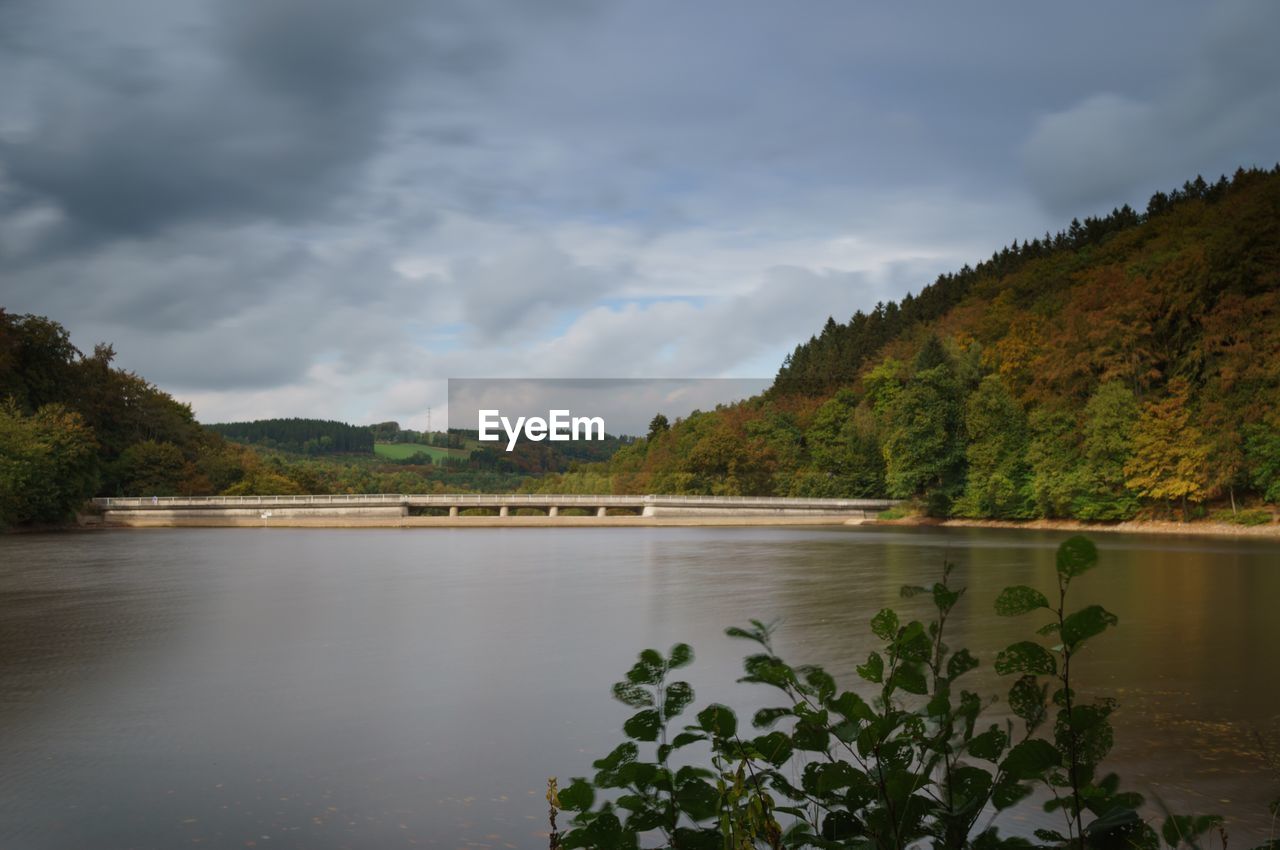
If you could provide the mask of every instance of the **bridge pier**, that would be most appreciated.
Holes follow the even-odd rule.
[[[499,507],[499,517],[509,517],[509,508],[506,504]]]
[[[559,510],[557,506],[550,506],[548,509],[548,517],[554,517],[558,516]]]
[[[597,507],[596,516],[599,517],[607,517],[607,508],[603,506]]]
[[[459,517],[459,508],[456,506],[450,506],[449,509],[449,517]]]

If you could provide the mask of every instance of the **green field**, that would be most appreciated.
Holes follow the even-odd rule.
[[[429,455],[435,462],[445,457],[465,458],[470,454],[470,449],[450,449],[413,443],[375,443],[374,450],[376,455],[395,460],[401,460],[409,458],[418,453]]]

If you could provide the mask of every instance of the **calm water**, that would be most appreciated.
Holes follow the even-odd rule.
[[[590,773],[590,761],[614,746],[627,710],[610,699],[609,688],[644,646],[689,641],[699,655],[690,673],[700,704],[717,698],[747,709],[767,702],[767,694],[734,683],[745,646],[721,633],[749,617],[780,618],[779,646],[793,662],[824,662],[846,684],[871,645],[865,623],[881,606],[896,604],[900,584],[932,582],[944,557],[957,564],[956,582],[968,586],[951,642],[982,652],[984,666],[967,685],[996,694],[989,670],[993,650],[1024,635],[1030,623],[998,619],[989,612],[997,591],[1008,582],[1051,587],[1057,534],[963,530],[674,529],[158,530],[0,537],[0,848],[256,848],[545,847],[545,779]],[[1105,565],[1081,580],[1076,603],[1103,601],[1121,617],[1121,628],[1095,641],[1082,665],[1082,690],[1120,698],[1113,766],[1135,788],[1179,808],[1228,814],[1235,848],[1267,835],[1266,802],[1280,792],[1280,777],[1265,764],[1280,723],[1280,546],[1272,542],[1097,536]]]

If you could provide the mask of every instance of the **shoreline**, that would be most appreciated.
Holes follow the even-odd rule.
[[[1084,533],[1120,533],[1173,536],[1242,537],[1269,539],[1280,538],[1280,523],[1247,526],[1211,521],[1180,522],[1165,520],[1132,520],[1113,523],[1093,523],[1075,520],[1052,520],[1048,519],[1026,520],[939,519],[926,517],[909,517],[895,520],[867,520],[862,524],[878,526],[1009,529],[1018,530],[1073,531]]]
[[[8,530],[12,533],[145,528],[582,528],[713,527],[768,527],[791,526],[827,527],[850,526],[924,528],[973,528],[1092,533],[1122,533],[1161,536],[1187,536],[1280,539],[1280,522],[1251,527],[1212,521],[1181,522],[1160,520],[1127,521],[1115,523],[1091,523],[1073,520],[1028,520],[1024,521],[913,517],[888,520],[842,516],[670,516],[666,517],[620,516],[520,516],[290,517],[198,517],[134,518],[105,522],[97,518],[81,517],[76,525]]]

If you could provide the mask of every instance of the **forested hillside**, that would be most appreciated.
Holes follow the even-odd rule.
[[[87,355],[76,349],[64,327],[43,316],[9,314],[0,309],[0,526],[65,521],[93,495],[239,495],[368,492],[436,492],[447,486],[494,485],[493,476],[457,479],[445,485],[429,470],[380,463],[370,456],[353,456],[353,462],[338,463],[298,458],[238,445],[197,423],[189,406],[178,402],[140,376],[113,366],[114,350],[103,344]],[[371,433],[366,429],[341,426],[349,432]]]
[[[620,451],[611,463],[540,485],[548,489],[898,497],[917,500],[933,514],[1001,518],[1064,517],[1108,521],[1176,510],[1187,516],[1209,501],[1236,508],[1245,501],[1280,501],[1280,167],[1273,171],[1245,170],[1211,184],[1198,177],[1172,193],[1157,193],[1142,214],[1127,207],[1000,250],[984,263],[942,276],[918,294],[826,326],[787,358],[769,392],[739,405],[689,417],[668,427],[657,420],[647,439]]]
[[[0,309],[0,525],[64,520],[92,494],[215,493],[236,485],[259,468],[258,460],[198,426],[190,409],[134,373],[112,367],[113,348],[99,344],[89,356],[77,350],[63,326],[42,316],[8,314]]]
[[[357,453],[372,454],[374,450],[374,434],[372,428],[355,426],[340,421],[299,418],[286,418],[227,423],[207,424],[206,428],[236,442],[310,455],[342,453]]]

